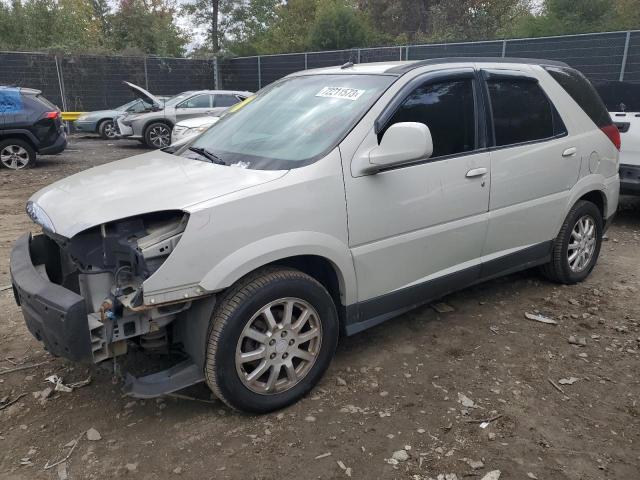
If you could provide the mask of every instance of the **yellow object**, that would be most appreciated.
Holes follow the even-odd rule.
[[[65,121],[74,121],[78,119],[81,115],[85,113],[86,112],[62,112],[62,119]]]
[[[239,110],[252,101],[256,98],[256,94],[247,98],[241,102],[231,107],[228,111],[229,113],[233,113]]]

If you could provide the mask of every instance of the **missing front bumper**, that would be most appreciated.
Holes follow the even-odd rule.
[[[27,327],[33,336],[44,344],[45,348],[54,355],[64,357],[74,361],[92,361],[92,351],[85,299],[76,293],[49,280],[45,271],[46,267],[60,258],[57,244],[44,235],[39,235],[32,238],[30,234],[25,234],[17,240],[11,253],[10,264],[11,278],[17,303],[21,307]]]

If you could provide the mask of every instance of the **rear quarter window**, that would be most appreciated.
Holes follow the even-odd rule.
[[[612,121],[604,103],[593,86],[586,77],[576,70],[568,68],[552,67],[545,67],[546,71],[554,78],[592,120],[598,127],[611,125]]]
[[[44,104],[47,109],[51,109],[53,111],[58,110],[58,107],[50,101],[40,94],[36,96],[37,100]]]

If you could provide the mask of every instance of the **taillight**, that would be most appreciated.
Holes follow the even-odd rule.
[[[45,114],[45,118],[50,119],[55,119],[59,117],[60,116],[60,112],[58,111],[52,111],[50,112],[46,112]]]
[[[620,132],[617,126],[613,124],[607,125],[600,128],[604,134],[608,137],[617,149],[620,150],[621,148],[621,139]]]

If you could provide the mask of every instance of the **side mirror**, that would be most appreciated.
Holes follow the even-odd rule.
[[[401,122],[390,126],[384,134],[379,146],[371,150],[369,154],[369,162],[373,171],[409,162],[416,160],[429,158],[433,152],[433,143],[431,133],[429,129],[425,124],[416,122]]]
[[[152,111],[155,112],[156,112],[162,109],[160,105],[156,103],[154,103],[151,108]]]

